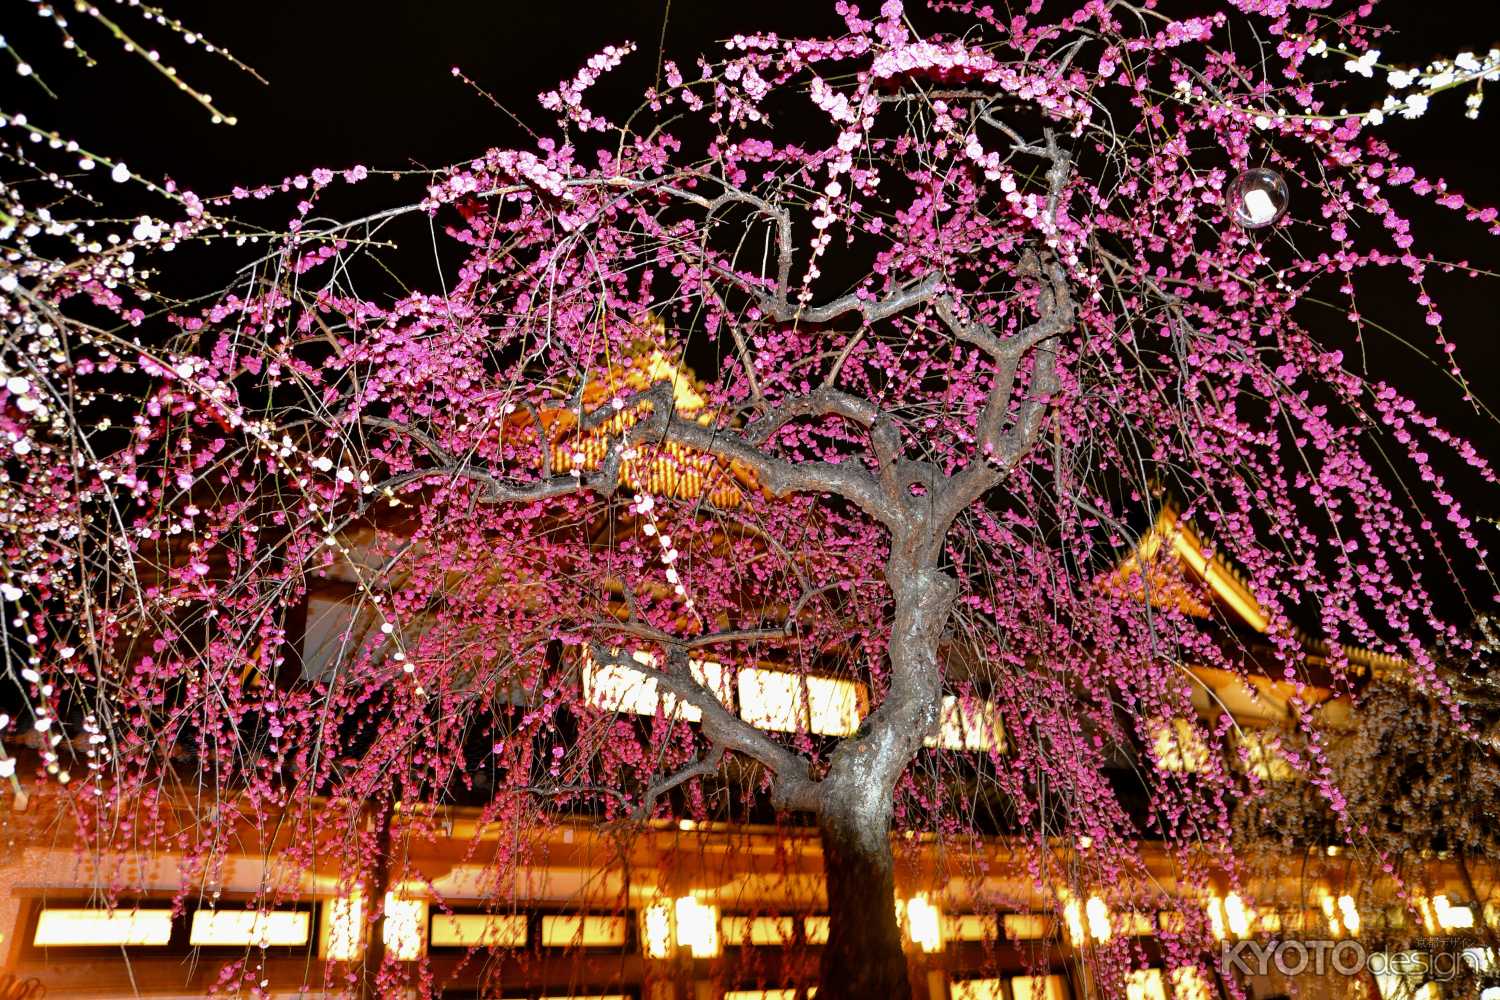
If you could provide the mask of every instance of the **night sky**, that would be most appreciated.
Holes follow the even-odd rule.
[[[61,49],[47,23],[31,14],[36,4],[11,0],[0,26],[60,97],[56,102],[10,76],[5,104],[58,123],[103,151],[123,155],[142,173],[170,173],[202,194],[304,171],[314,165],[442,166],[494,145],[519,144],[525,137],[519,126],[450,74],[456,65],[529,125],[545,129],[553,118],[534,101],[604,45],[635,41],[641,50],[602,84],[635,95],[654,77],[660,45],[682,64],[734,33],[760,30],[835,35],[842,27],[831,0],[761,0],[755,3],[655,0],[530,3],[489,0],[219,0],[209,3],[166,0],[166,8],[253,67],[269,82],[265,85],[202,52],[141,28],[140,41],[157,45],[191,82],[240,119],[236,127],[213,126],[201,108],[75,17],[75,27],[100,64],[90,70]],[[1463,119],[1461,96],[1441,98],[1427,118],[1388,130],[1414,162],[1477,196],[1500,195],[1500,175],[1490,152],[1500,134],[1500,93],[1478,123]],[[1376,15],[1397,29],[1382,46],[1386,60],[1404,62],[1500,43],[1500,4],[1483,0],[1384,0]],[[910,0],[918,24],[924,19],[918,0]]]
[[[205,197],[307,171],[312,167],[437,168],[498,145],[529,145],[523,126],[451,74],[457,65],[525,124],[547,131],[553,118],[535,100],[604,46],[634,40],[641,50],[597,89],[613,88],[624,102],[638,94],[655,76],[659,47],[683,64],[733,33],[769,29],[784,33],[835,34],[842,28],[831,0],[762,0],[756,3],[654,0],[607,3],[410,0],[164,0],[166,9],[258,70],[266,84],[162,32],[139,31],[140,40],[158,46],[192,83],[240,120],[236,127],[214,126],[203,109],[75,16],[80,39],[100,61],[89,69],[57,45],[57,36],[29,3],[7,0],[0,28],[59,96],[53,100],[5,70],[3,103],[148,176],[169,175]],[[1463,97],[1456,93],[1435,98],[1433,111],[1417,122],[1397,122],[1384,133],[1422,174],[1446,179],[1478,204],[1499,204],[1500,93],[1493,93],[1477,123],[1463,118]],[[1384,60],[1405,63],[1500,43],[1500,4],[1491,0],[1384,0],[1376,15],[1397,29],[1383,44]],[[1500,410],[1500,392],[1493,374],[1500,361],[1500,278],[1473,280],[1452,275],[1432,283],[1461,363],[1481,400]],[[1500,452],[1494,421],[1463,404],[1436,364],[1395,343],[1371,344],[1370,374],[1395,381],[1493,458]],[[1500,271],[1500,243],[1449,211],[1409,203],[1422,241],[1438,255]],[[1412,288],[1373,288],[1363,309],[1433,355],[1433,339],[1412,302]],[[411,182],[398,192],[379,179],[356,189],[367,204],[330,207],[360,210],[413,201]],[[1495,498],[1455,470],[1454,491],[1488,514]],[[403,278],[414,285],[436,287],[429,243],[424,265]],[[1349,338],[1336,322],[1328,336]],[[921,24],[920,3],[907,3]],[[121,10],[121,23],[134,26],[129,12]],[[1484,540],[1500,544],[1491,525]]]

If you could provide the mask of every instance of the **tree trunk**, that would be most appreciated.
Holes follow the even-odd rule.
[[[831,932],[821,960],[818,1000],[912,997],[912,992],[895,905],[894,862],[890,841],[894,789],[899,778],[937,720],[941,681],[937,650],[957,591],[956,581],[932,566],[913,559],[893,557],[886,573],[896,601],[889,649],[891,680],[881,705],[866,721],[860,734],[838,747],[823,783],[819,814]]]
[[[829,936],[821,956],[818,1000],[871,1000],[875,998],[908,998],[912,995],[895,907],[894,863],[889,840],[890,796],[870,795],[867,787],[838,791],[826,801],[819,818],[830,923]]]

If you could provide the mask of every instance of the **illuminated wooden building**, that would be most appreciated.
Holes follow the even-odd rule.
[[[809,996],[827,927],[817,833],[752,824],[656,824],[627,837],[580,820],[538,832],[524,864],[509,873],[515,902],[495,911],[494,872],[481,862],[484,846],[515,832],[477,826],[478,810],[450,807],[398,814],[384,834],[405,851],[409,879],[370,890],[342,885],[331,870],[283,867],[278,844],[247,833],[218,876],[179,913],[171,908],[183,860],[165,852],[95,864],[54,824],[43,792],[19,810],[8,800],[3,815],[8,845],[0,862],[0,956],[14,984],[35,977],[51,997],[185,997],[205,994],[228,962],[249,958],[268,997],[314,997],[335,992],[344,974],[374,957],[425,964],[441,997],[797,1000]],[[1376,890],[1377,908],[1355,901],[1350,885],[1361,876],[1334,851],[1311,848],[1285,855],[1285,878],[1251,886],[1259,913],[1224,884],[1205,888],[1180,881],[1175,861],[1148,843],[1143,849],[1156,903],[1126,911],[1033,882],[1021,846],[997,835],[958,852],[917,836],[898,844],[898,909],[919,987],[928,1000],[1067,1000],[1096,995],[1079,955],[1112,939],[1136,939],[1147,965],[1126,984],[1127,1000],[1209,1000],[1222,992],[1197,966],[1173,967],[1154,937],[1183,911],[1198,909],[1224,941],[1268,935],[1353,938],[1409,912],[1391,885]],[[741,718],[765,730],[841,736],[854,732],[868,707],[867,693],[852,679],[795,674],[768,663],[729,673],[707,659],[691,666],[698,678]],[[1121,568],[1115,586],[1144,571],[1159,593],[1224,617],[1249,634],[1265,632],[1267,618],[1231,565],[1202,555],[1202,540],[1168,511]],[[1231,713],[1252,744],[1251,762],[1267,781],[1291,778],[1272,741],[1255,743],[1257,733],[1290,717],[1292,696],[1335,716],[1350,706],[1331,690],[1196,667],[1203,716]],[[1463,871],[1450,859],[1432,856],[1417,911],[1431,936],[1500,927],[1500,875],[1492,864]],[[627,486],[645,492],[691,497],[707,491],[719,506],[733,505],[757,485],[745,472],[693,454],[674,454],[627,467]],[[598,708],[627,715],[655,716],[661,697],[650,677],[585,659],[577,672],[583,698]],[[931,744],[959,753],[1004,752],[1006,735],[991,710],[949,698]],[[300,663],[314,677],[326,668],[351,617],[335,588],[309,596]],[[584,394],[587,409],[606,405],[617,393],[671,376],[681,411],[692,419],[709,405],[697,387],[652,354],[616,385],[602,385]],[[575,435],[565,413],[517,414],[547,428],[555,469],[596,468],[604,457],[599,435]],[[1162,768],[1200,769],[1210,752],[1187,726],[1163,722],[1153,749]],[[112,910],[102,909],[94,887],[116,883],[144,887]],[[1373,673],[1399,670],[1400,663],[1351,649],[1351,661]],[[268,883],[282,902],[260,913],[245,908]],[[329,815],[331,829],[372,822],[368,815]],[[1081,845],[1057,843],[1049,847],[1064,868]],[[365,915],[377,905],[384,915],[367,937]],[[1312,857],[1319,873],[1311,887],[1300,873]],[[193,823],[192,805],[182,802],[177,822]],[[633,418],[624,410],[609,431]]]

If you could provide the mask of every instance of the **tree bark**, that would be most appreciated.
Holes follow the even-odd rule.
[[[957,592],[956,581],[924,560],[905,558],[903,552],[892,558],[887,574],[896,602],[889,652],[891,672],[886,696],[857,736],[845,742],[836,753],[821,787],[818,819],[823,850],[830,930],[820,963],[819,1000],[912,997],[912,991],[895,905],[894,862],[890,839],[895,784],[937,721],[941,683],[937,651]]]
[[[911,988],[895,907],[894,862],[889,840],[890,800],[880,803],[878,794],[858,795],[863,789],[856,789],[850,797],[866,801],[847,802],[842,794],[827,800],[819,818],[830,923],[829,936],[821,955],[818,1000],[861,1000],[911,997]],[[883,808],[883,816],[871,816],[868,807]]]

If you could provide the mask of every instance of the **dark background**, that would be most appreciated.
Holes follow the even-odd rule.
[[[153,179],[168,176],[205,197],[302,173],[314,167],[438,168],[495,146],[529,146],[524,124],[549,133],[554,116],[537,105],[536,96],[566,78],[602,46],[634,40],[641,49],[591,93],[629,107],[656,75],[659,49],[685,67],[731,34],[764,30],[793,34],[838,34],[843,26],[830,0],[551,2],[496,0],[165,0],[166,10],[255,68],[267,84],[141,20],[123,5],[106,9],[240,123],[213,126],[206,111],[64,4],[80,41],[100,62],[92,69],[60,47],[56,30],[26,0],[0,0],[0,30],[58,96],[54,100],[0,62],[0,101]],[[1392,340],[1370,341],[1369,374],[1398,384],[1450,428],[1466,435],[1486,454],[1500,457],[1500,432],[1480,407],[1465,405],[1438,363],[1433,334],[1412,302],[1416,291],[1401,277],[1382,278],[1361,291],[1362,309],[1416,348]],[[1424,176],[1446,179],[1478,205],[1500,205],[1500,174],[1494,157],[1500,132],[1500,93],[1493,93],[1478,122],[1464,119],[1462,91],[1436,97],[1426,118],[1388,123],[1382,133]],[[1481,52],[1500,41],[1500,2],[1491,0],[1384,0],[1372,17],[1394,29],[1382,43],[1383,61],[1413,63],[1467,49]],[[1429,288],[1447,319],[1445,330],[1480,402],[1500,407],[1495,371],[1500,362],[1500,278],[1474,278],[1434,275]],[[1454,212],[1406,198],[1397,207],[1413,217],[1420,248],[1500,272],[1500,242]],[[416,200],[421,186],[382,177],[358,186],[360,204],[325,206],[352,213]],[[1452,488],[1478,516],[1495,513],[1496,493],[1448,462]],[[431,246],[424,231],[425,258],[401,277],[414,285],[437,286]],[[508,115],[451,74],[454,65],[500,101]],[[1347,325],[1329,315],[1328,341],[1350,347]],[[1481,539],[1500,551],[1500,534],[1492,523],[1481,528]],[[274,221],[284,223],[291,201],[277,200]],[[919,0],[906,4],[920,25],[925,17]],[[200,288],[205,293],[224,283],[218,272]],[[1229,5],[1180,0],[1202,8]]]
[[[213,126],[203,109],[77,14],[67,11],[78,36],[100,64],[90,69],[57,45],[58,34],[27,0],[1,0],[0,29],[59,97],[54,101],[4,68],[5,105],[29,112],[39,124],[65,124],[69,134],[149,176],[169,174],[204,195],[321,166],[440,167],[495,145],[521,144],[522,128],[450,73],[456,65],[526,123],[544,130],[554,118],[535,101],[605,45],[635,41],[641,50],[598,86],[634,97],[654,78],[660,48],[684,66],[731,34],[761,30],[816,35],[842,31],[833,0],[758,0],[752,4],[706,0],[555,0],[549,3],[497,0],[166,0],[167,10],[260,72],[266,85],[122,10],[111,13],[239,121],[235,127]],[[1417,122],[1388,125],[1385,133],[1419,166],[1477,196],[1500,195],[1500,177],[1491,152],[1500,133],[1500,92],[1477,123],[1464,119],[1460,93],[1436,98],[1433,111]],[[1480,52],[1500,41],[1500,4],[1489,0],[1384,0],[1370,19],[1393,27],[1381,46],[1384,60],[1406,64],[1465,49]],[[907,0],[914,20],[924,21],[921,0]],[[1199,9],[1230,6],[1198,0]],[[1056,1],[1058,11],[1080,5]]]

